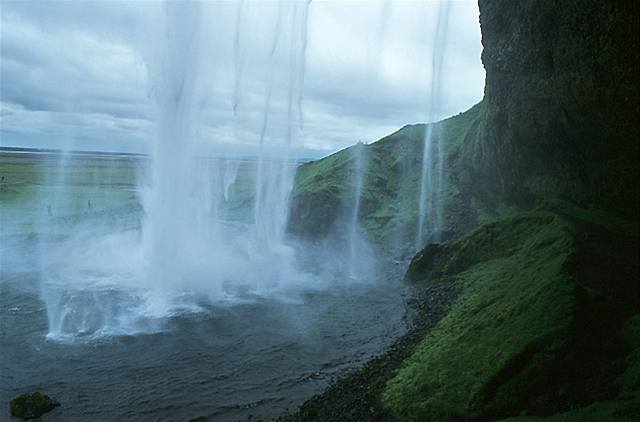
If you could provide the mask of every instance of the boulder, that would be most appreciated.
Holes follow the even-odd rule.
[[[57,400],[45,394],[38,392],[31,394],[23,394],[10,401],[11,416],[19,417],[25,420],[35,419],[61,405]]]

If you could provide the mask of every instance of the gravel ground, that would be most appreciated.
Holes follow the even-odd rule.
[[[306,401],[296,412],[278,419],[279,422],[317,421],[322,422],[353,421],[363,422],[368,421],[388,421],[392,418],[385,413],[377,401],[386,383],[406,358],[410,356],[418,343],[443,316],[460,293],[460,287],[447,283],[430,283],[416,288],[417,292],[409,304],[414,313],[413,325],[409,332],[400,338],[383,354],[370,360],[361,368],[338,379],[323,392]]]

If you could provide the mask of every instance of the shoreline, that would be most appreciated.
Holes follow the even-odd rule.
[[[423,285],[415,285],[416,291],[408,304],[414,313],[412,324],[407,333],[398,338],[390,347],[379,355],[370,359],[360,368],[342,375],[334,381],[323,391],[313,396],[302,404],[293,413],[274,419],[279,422],[290,422],[315,421],[325,422],[342,421],[388,421],[392,419],[380,406],[378,399],[387,382],[406,359],[410,356],[421,339],[443,318],[450,307],[460,295],[462,288],[452,283],[444,282],[430,282]]]

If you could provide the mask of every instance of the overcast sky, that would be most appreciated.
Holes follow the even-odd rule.
[[[481,100],[485,75],[480,61],[481,43],[476,1],[450,1],[446,30],[436,37],[437,16],[443,16],[443,4],[435,1],[415,2],[384,1],[370,2],[314,1],[309,5],[305,60],[299,60],[303,50],[304,5],[298,4],[243,2],[208,3],[195,9],[197,13],[166,19],[171,10],[159,2],[15,1],[1,0],[0,86],[1,90],[0,145],[90,150],[149,151],[157,136],[157,93],[165,91],[167,79],[156,75],[170,69],[172,81],[184,61],[185,77],[199,80],[197,84],[186,85],[195,99],[194,133],[204,145],[256,145],[265,126],[264,112],[268,110],[265,137],[277,143],[290,126],[291,98],[296,117],[302,105],[302,126],[296,118],[295,145],[314,150],[333,151],[359,141],[372,142],[408,123],[436,120],[462,112]],[[197,47],[168,58],[164,44],[168,33],[197,34]],[[434,41],[444,47],[442,71],[435,102],[431,108]],[[292,95],[289,86],[302,86],[301,95]]]

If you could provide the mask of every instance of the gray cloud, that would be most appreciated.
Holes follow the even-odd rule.
[[[153,86],[147,74],[147,61],[160,57],[164,41],[157,27],[160,5],[155,2],[10,2],[2,2],[0,56],[1,144],[110,150],[147,151],[155,138],[154,96],[162,86]],[[452,2],[441,91],[443,96],[435,109],[428,113],[432,43],[436,3],[395,2],[349,3],[315,1],[311,3],[303,97],[304,124],[302,133],[295,135],[298,146],[333,151],[360,140],[371,142],[408,123],[423,121],[430,115],[436,120],[465,110],[481,99],[484,82],[477,5],[473,2]],[[288,87],[299,75],[290,73],[287,5],[283,3],[245,3],[238,40],[240,51],[234,51],[237,2],[204,4],[197,64],[200,78],[198,134],[206,144],[256,144],[261,129],[269,74],[273,85],[266,136],[277,145],[288,128]],[[281,32],[275,53],[271,56],[278,12],[281,16]],[[234,65],[241,57],[243,66],[240,80],[236,80]],[[232,110],[237,83],[239,104],[236,116]]]

